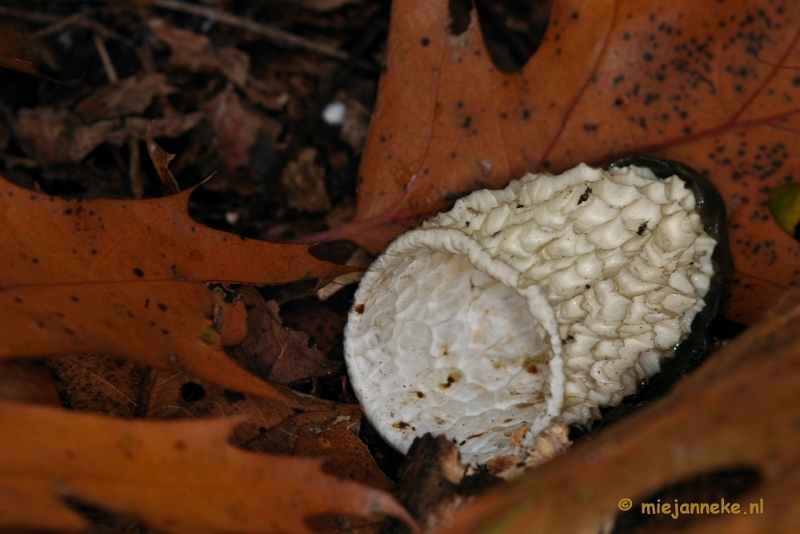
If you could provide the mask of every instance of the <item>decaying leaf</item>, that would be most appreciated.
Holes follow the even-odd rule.
[[[147,391],[146,385],[150,378],[150,371],[146,366],[127,360],[95,354],[74,354],[46,358],[45,362],[48,370],[57,378],[55,385],[61,398],[66,405],[76,410],[91,411],[111,415],[130,418],[140,415],[143,411],[141,394]]]
[[[248,166],[253,158],[252,151],[257,142],[267,148],[271,149],[282,129],[281,124],[275,120],[258,112],[240,98],[232,85],[228,85],[220,94],[203,105],[203,109],[214,133],[214,141],[217,150],[225,166],[229,169],[234,169],[241,166]]]
[[[100,199],[72,200],[38,194],[2,180],[0,184],[0,241],[7,253],[0,265],[0,308],[3,312],[0,358],[87,352],[121,357],[162,368],[177,368],[179,363],[201,376],[232,389],[277,398],[274,388],[235,365],[223,352],[220,332],[215,328],[214,319],[244,321],[245,313],[224,312],[230,307],[201,283],[218,280],[263,284],[284,282],[317,277],[327,279],[342,271],[337,265],[314,259],[303,245],[277,245],[234,236],[197,225],[187,214],[186,207],[191,190],[160,199],[132,201]]]
[[[284,169],[281,180],[287,195],[287,201],[290,206],[302,212],[328,212],[331,208],[331,202],[325,187],[325,169],[315,163],[318,152],[316,148],[306,147],[298,151],[297,159],[288,163]]]
[[[770,187],[800,179],[800,151],[796,150],[800,96],[800,41],[797,36],[800,4],[786,0],[706,3],[684,0],[666,2],[555,0],[550,25],[539,49],[519,73],[500,73],[488,56],[474,11],[468,29],[454,36],[446,1],[412,0],[393,4],[387,63],[362,165],[357,214],[350,224],[328,233],[329,237],[351,238],[372,252],[382,249],[389,240],[466,192],[487,186],[497,188],[529,171],[560,172],[580,162],[603,164],[628,154],[647,153],[683,161],[711,178],[728,204],[731,241],[736,274],[726,315],[740,322],[751,322],[789,285],[800,281],[800,245],[778,229],[766,206]]]
[[[13,126],[24,150],[44,163],[79,162],[103,142],[121,145],[129,139],[144,140],[149,124],[154,137],[177,137],[194,127],[202,117],[202,113],[192,113],[182,116],[159,118],[152,121],[137,116],[145,111],[156,97],[168,95],[176,91],[175,87],[168,84],[164,74],[154,73],[139,77],[131,77],[102,88],[79,102],[73,110],[44,107],[20,110]]]
[[[0,23],[0,67],[12,69],[53,81],[57,81],[43,74],[39,69],[39,60],[34,51],[29,39],[12,25],[7,23]]]
[[[294,412],[286,403],[229,390],[223,390],[187,372],[160,371],[155,375],[152,388],[149,395],[146,410],[147,417],[162,419],[222,417],[238,416],[244,420],[234,428],[231,437],[234,444],[245,446],[258,436],[292,416]]]
[[[315,347],[309,347],[309,335],[283,327],[276,301],[265,301],[255,289],[246,287],[241,290],[248,312],[248,338],[243,341],[241,348],[249,367],[260,376],[272,382],[282,384],[290,384],[299,380],[327,375],[341,367],[340,363],[328,360],[323,352]]]
[[[795,497],[800,486],[800,441],[796,422],[799,395],[795,378],[800,369],[800,290],[793,289],[756,324],[718,352],[692,374],[687,376],[663,399],[642,408],[595,436],[511,483],[497,489],[466,506],[446,534],[539,532],[564,534],[603,531],[628,504],[641,509],[641,502],[655,502],[649,498],[662,488],[703,475],[740,470],[751,472],[756,483],[735,499],[723,494],[726,503],[738,502],[743,512],[749,511],[749,503],[763,499],[763,513],[688,515],[692,523],[680,532],[729,532],[744,533],[791,531],[800,517],[800,508]],[[713,504],[705,495],[692,500]]]
[[[305,525],[306,517],[334,512],[364,517],[385,513],[412,522],[407,513],[392,497],[381,491],[322,473],[319,460],[272,456],[240,450],[227,442],[229,433],[237,423],[237,418],[171,422],[132,421],[0,401],[0,427],[14,431],[0,433],[0,530],[50,529],[79,530],[85,527],[83,518],[64,504],[63,497],[133,517],[162,532],[177,533],[251,532],[256,533],[311,532]]]
[[[37,362],[11,359],[0,361],[0,399],[21,402],[37,403],[55,405],[60,405],[59,394],[47,369]]]
[[[129,115],[140,115],[146,110],[157,96],[165,96],[176,92],[177,88],[168,84],[166,75],[162,73],[152,73],[139,77],[130,77],[104,87],[100,89],[81,101],[75,106],[74,111],[83,122],[88,124],[101,120],[123,117]]]
[[[248,55],[234,48],[226,47],[216,50],[207,36],[174,27],[161,18],[152,18],[147,21],[148,27],[155,37],[170,47],[170,62],[173,66],[188,69],[192,71],[219,71],[240,88],[246,85],[250,67],[250,59]]]

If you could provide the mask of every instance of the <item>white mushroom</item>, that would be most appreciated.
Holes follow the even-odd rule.
[[[529,174],[498,191],[477,191],[393,242],[362,278],[345,331],[345,355],[351,382],[366,415],[388,443],[405,453],[415,437],[427,432],[446,435],[458,445],[465,462],[477,465],[532,445],[538,433],[556,422],[586,424],[599,416],[599,406],[612,406],[636,391],[637,382],[658,372],[661,360],[689,333],[693,317],[702,309],[713,271],[711,256],[716,243],[704,230],[693,193],[678,176],[657,180],[649,169],[633,166],[602,171],[583,164],[560,175]]]

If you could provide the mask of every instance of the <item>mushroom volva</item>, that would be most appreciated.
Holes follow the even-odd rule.
[[[451,210],[428,219],[422,226],[400,236],[370,267],[358,287],[345,331],[345,359],[354,390],[367,417],[389,443],[404,454],[415,437],[428,432],[447,435],[458,447],[465,462],[476,466],[531,445],[542,430],[555,423],[586,425],[600,416],[600,407],[613,406],[637,390],[637,384],[655,375],[697,325],[696,317],[708,325],[708,297],[714,312],[724,291],[709,292],[723,270],[719,255],[724,249],[724,222],[708,216],[709,204],[722,202],[708,183],[684,166],[655,158],[639,157],[601,169],[582,164],[560,175],[528,174],[501,190],[479,190],[457,201]]]

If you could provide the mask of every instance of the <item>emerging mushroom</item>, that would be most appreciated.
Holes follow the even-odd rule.
[[[705,221],[699,212],[708,197],[719,203],[718,195],[683,166],[652,158],[638,158],[603,171],[583,164],[558,176],[547,174],[527,175],[499,191],[480,190],[456,202],[455,206],[396,239],[368,270],[357,291],[345,332],[345,355],[351,382],[367,417],[388,442],[404,454],[415,437],[425,433],[444,434],[457,443],[464,461],[475,466],[531,446],[540,432],[556,422],[587,424],[600,416],[599,407],[617,405],[624,397],[636,392],[638,383],[660,372],[662,359],[671,357],[677,345],[687,337],[720,268],[712,255],[725,223]],[[671,166],[685,172],[666,177],[662,171]],[[716,295],[711,316],[720,305]],[[703,327],[711,319],[703,313]]]

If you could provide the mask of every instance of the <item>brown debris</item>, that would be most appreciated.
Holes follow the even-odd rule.
[[[167,75],[160,73],[153,73],[138,77],[130,77],[113,84],[107,85],[81,101],[75,106],[74,111],[80,120],[87,125],[102,120],[112,119],[130,115],[140,115],[149,107],[156,96],[165,96],[178,91],[175,87],[167,83]]]
[[[414,440],[410,448],[400,473],[400,484],[397,494],[398,499],[418,522],[423,533],[432,533],[451,523],[455,514],[467,501],[467,494],[459,487],[468,471],[460,461],[460,456],[455,445],[443,435],[434,437],[430,434],[426,434]],[[407,527],[399,522],[391,520],[386,523],[381,534],[404,534],[408,532]]]
[[[318,149],[307,147],[300,150],[295,161],[290,162],[285,168],[282,177],[282,183],[287,196],[287,201],[290,206],[302,212],[325,212],[331,210],[331,202],[325,187],[325,169],[315,163],[318,153]]]
[[[536,438],[536,442],[533,448],[523,449],[518,455],[509,455],[492,459],[487,464],[490,473],[505,480],[511,480],[518,477],[531,468],[541,464],[561,454],[573,444],[569,439],[569,427],[562,423],[556,423],[544,429]],[[522,447],[521,443],[527,430],[527,425],[522,425],[512,436],[512,447]]]
[[[288,384],[304,379],[326,375],[338,369],[340,364],[326,359],[325,355],[317,348],[308,346],[308,336],[304,333],[294,331],[283,326],[280,318],[278,305],[273,301],[265,301],[253,287],[246,287],[241,289],[249,312],[248,321],[249,335],[241,346],[248,364],[253,371],[267,380],[281,384]]]
[[[162,74],[150,74],[140,78],[132,77],[104,87],[78,103],[73,111],[43,107],[31,109],[20,109],[13,127],[23,149],[42,163],[72,163],[80,161],[101,144],[107,141],[120,147],[130,139],[144,140],[148,125],[152,122],[153,137],[177,137],[197,125],[203,115],[196,113],[152,120],[134,116],[144,112],[157,96],[164,96],[175,92],[176,88],[166,83],[166,76]]]
[[[41,404],[60,405],[59,395],[48,370],[39,363],[32,361],[10,359],[12,360],[0,360],[0,399]]]
[[[103,120],[90,125],[81,124],[68,110],[45,107],[30,109],[21,109],[13,127],[23,150],[43,163],[63,163],[80,161],[106,139],[109,133],[120,125],[120,120]]]
[[[61,396],[70,407],[77,410],[90,411],[130,418],[139,416],[142,409],[140,396],[140,392],[150,376],[150,370],[145,366],[128,360],[93,354],[71,354],[46,358],[46,367],[60,379],[55,384]]]
[[[222,92],[202,106],[214,134],[214,144],[225,167],[230,170],[242,166],[248,166],[252,159],[252,151],[257,144],[265,146],[268,150],[272,150],[282,130],[282,126],[278,121],[260,113],[249,104],[243,101],[234,89],[233,85],[229,84]]]

